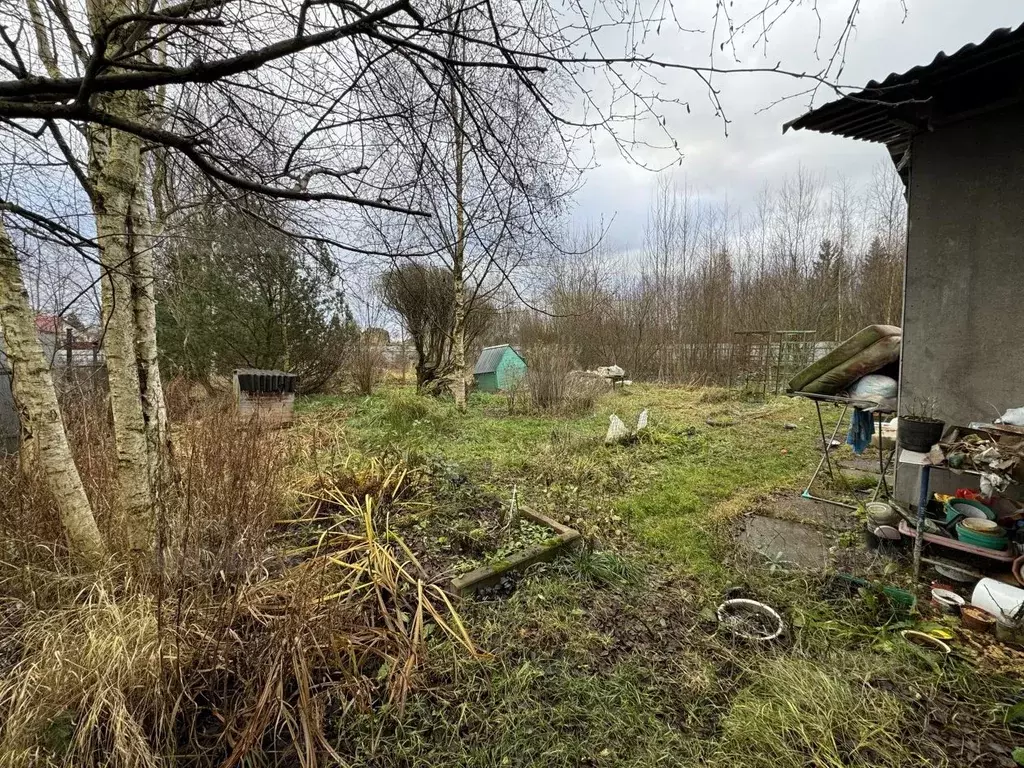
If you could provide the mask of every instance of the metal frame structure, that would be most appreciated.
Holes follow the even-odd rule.
[[[814,358],[814,348],[817,342],[815,330],[745,330],[734,332],[729,354],[730,384],[735,387],[738,379],[745,386],[756,378],[760,380],[761,395],[767,397],[769,393],[778,395],[782,389],[784,376],[790,373],[790,369],[807,365]],[[737,371],[737,347],[742,347],[743,356],[746,362],[751,362],[751,350],[759,349],[754,366]],[[810,345],[810,360],[794,359],[793,351],[803,349]]]
[[[817,417],[822,445],[822,456],[801,496],[810,499],[849,509],[857,509],[856,505],[816,496],[811,493],[811,489],[823,466],[827,469],[830,479],[835,480],[835,469],[842,469],[841,465],[833,461],[830,454],[850,406],[866,410],[877,408],[877,403],[843,396],[834,396],[800,392],[792,392],[791,396],[805,397],[815,403]],[[884,497],[889,498],[890,492],[886,479],[886,473],[891,465],[896,452],[895,445],[886,452],[882,446],[881,428],[884,415],[894,413],[890,410],[875,410],[879,440],[879,479],[871,498],[872,501],[877,500],[880,492],[884,492]],[[822,404],[842,405],[842,410],[831,435],[827,437],[824,417],[821,410]]]

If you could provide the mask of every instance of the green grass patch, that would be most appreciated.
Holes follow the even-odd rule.
[[[353,412],[345,427],[366,451],[394,448],[443,457],[470,472],[478,482],[504,495],[516,484],[523,503],[575,526],[601,541],[622,539],[623,517],[646,542],[696,572],[720,573],[721,549],[729,540],[727,522],[737,511],[735,500],[751,501],[760,495],[795,484],[810,472],[816,457],[812,407],[805,401],[779,397],[766,403],[750,402],[725,389],[637,386],[606,394],[593,414],[574,417],[509,414],[503,396],[473,393],[468,412],[460,415],[449,400],[419,396],[410,388],[393,388],[367,399],[322,398],[318,404],[306,403],[303,411],[321,417],[327,407],[334,413]],[[602,441],[612,412],[630,424],[644,407],[650,409],[650,428],[645,438],[630,446],[606,447]],[[798,423],[798,430],[784,430],[786,422]]]
[[[434,669],[443,681],[458,675],[457,693],[443,686],[412,699],[402,717],[391,711],[350,719],[341,726],[349,742],[346,751],[357,756],[363,764],[386,767],[413,766],[459,766],[466,768],[522,767],[641,766],[685,763],[698,746],[671,725],[672,714],[651,670],[626,663],[604,673],[582,673],[565,665],[544,666],[527,660],[519,662],[490,662],[473,668]]]
[[[847,657],[843,669],[805,659],[784,657],[766,661],[754,674],[752,683],[736,697],[722,724],[722,739],[715,758],[723,765],[763,765],[784,768],[867,766],[875,768],[903,768],[914,765],[932,765],[914,754],[904,735],[903,724],[908,718],[907,706],[894,694],[871,686],[864,678],[865,670],[856,664],[858,657]],[[863,667],[878,666],[871,659]]]
[[[630,519],[650,543],[698,573],[721,574],[721,553],[729,537],[728,523],[758,497],[796,484],[811,470],[815,456],[814,434],[809,430],[811,412],[806,402],[782,399],[763,404],[734,401],[725,409],[716,389],[708,406],[708,391],[671,392],[675,397],[665,396],[653,406],[654,413],[666,412],[666,424],[659,419],[654,440],[664,451],[646,488],[622,500],[617,508]],[[803,419],[807,426],[803,430],[787,431],[782,425]],[[726,418],[731,426],[710,426],[707,422],[722,424]]]

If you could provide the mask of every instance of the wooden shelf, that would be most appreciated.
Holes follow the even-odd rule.
[[[924,533],[922,538],[924,542],[941,546],[1003,563],[1011,564],[1016,557],[1007,550],[994,550],[967,544],[956,539],[934,534]],[[916,532],[904,519],[899,522],[899,530],[901,534],[912,538],[916,538]]]

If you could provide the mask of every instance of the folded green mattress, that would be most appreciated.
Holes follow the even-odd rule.
[[[788,384],[789,392],[833,395],[838,393],[857,380],[899,359],[901,344],[901,329],[895,326],[883,325],[871,325],[859,331],[826,355],[799,372]]]

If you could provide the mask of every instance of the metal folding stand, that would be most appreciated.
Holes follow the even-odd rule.
[[[812,400],[815,404],[820,436],[822,441],[822,456],[806,487],[802,493],[802,497],[850,509],[856,509],[856,505],[816,496],[811,493],[811,489],[823,466],[827,469],[829,477],[834,481],[836,469],[841,469],[840,465],[831,458],[830,454],[835,447],[841,447],[842,443],[836,446],[836,439],[851,405],[865,410],[876,407],[877,403],[844,397],[795,392],[793,396],[800,396]],[[874,416],[877,422],[879,463],[879,479],[870,500],[877,500],[881,490],[888,499],[889,490],[885,477],[895,454],[895,447],[886,452],[883,448],[881,430],[884,414],[892,411],[875,411]],[[825,422],[821,409],[823,403],[842,405],[842,410],[830,437],[826,434]]]

